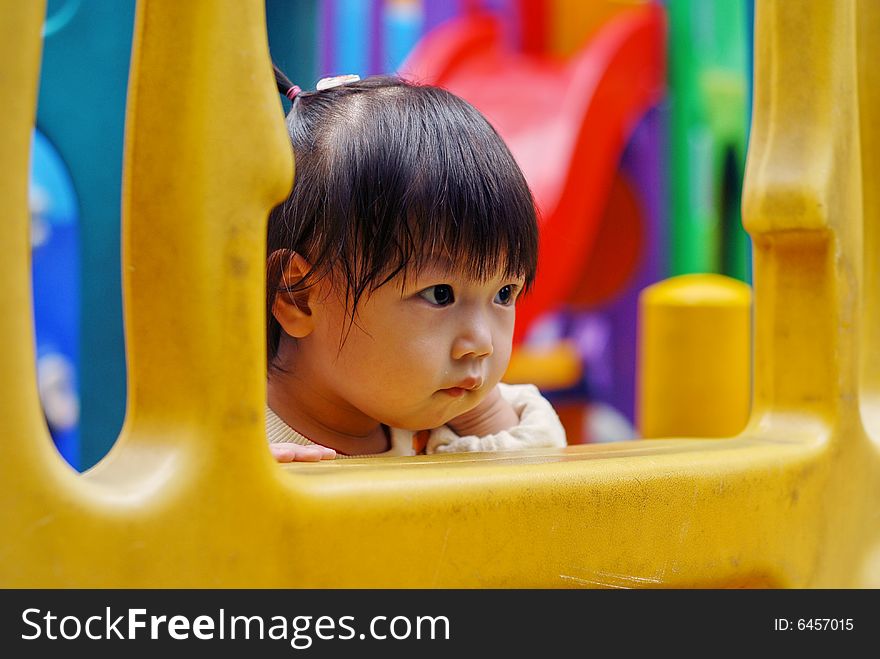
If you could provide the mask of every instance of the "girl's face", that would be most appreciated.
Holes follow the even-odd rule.
[[[436,260],[414,276],[398,277],[360,300],[354,324],[350,328],[344,302],[327,282],[312,298],[314,330],[297,341],[297,366],[312,388],[330,404],[336,402],[341,414],[359,413],[390,427],[417,430],[434,428],[475,407],[498,382],[507,368],[511,352],[516,300],[524,281],[499,277],[481,283],[460,274],[447,262]],[[347,330],[343,345],[339,343]]]

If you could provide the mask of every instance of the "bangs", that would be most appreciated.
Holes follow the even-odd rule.
[[[347,230],[334,260],[346,270],[346,288],[358,299],[365,291],[374,290],[399,274],[415,273],[437,256],[451,261],[456,271],[481,282],[497,276],[524,279],[526,290],[535,278],[538,237],[534,203],[522,173],[502,140],[479,112],[459,98],[434,87],[390,87],[369,99],[357,99],[357,132],[341,127],[331,132],[336,148],[327,166],[327,212],[344,219]]]

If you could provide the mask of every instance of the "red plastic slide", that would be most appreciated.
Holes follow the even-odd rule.
[[[565,302],[579,286],[578,278],[591,254],[623,150],[637,122],[662,96],[665,71],[665,19],[661,7],[651,4],[625,11],[609,22],[571,59],[513,52],[504,42],[501,19],[486,13],[470,13],[446,23],[424,37],[401,68],[401,75],[413,80],[439,85],[468,100],[485,114],[506,141],[531,186],[540,214],[540,250],[536,286],[519,308],[515,341],[519,341],[536,316]]]

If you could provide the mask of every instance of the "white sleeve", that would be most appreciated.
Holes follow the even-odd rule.
[[[564,447],[567,443],[564,429],[554,409],[534,385],[509,385],[501,383],[498,386],[502,397],[512,406],[519,419],[519,425],[504,431],[480,437],[475,435],[459,436],[446,425],[431,431],[426,453],[512,450],[519,449],[550,447]]]

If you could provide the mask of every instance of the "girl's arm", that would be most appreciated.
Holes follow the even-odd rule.
[[[453,419],[446,424],[459,436],[465,436],[469,435],[484,436],[504,431],[514,427],[519,424],[520,419],[510,403],[503,399],[497,384],[481,403],[472,410]]]
[[[566,446],[567,442],[564,428],[552,406],[534,385],[512,385],[498,384],[491,398],[466,415],[457,418],[448,424],[432,430],[428,439],[427,454],[470,451],[489,451],[560,447]],[[495,400],[496,393],[513,412],[515,421],[512,426],[505,407]],[[491,432],[492,428],[502,426],[506,428],[496,432]],[[484,433],[487,428],[491,431]]]

